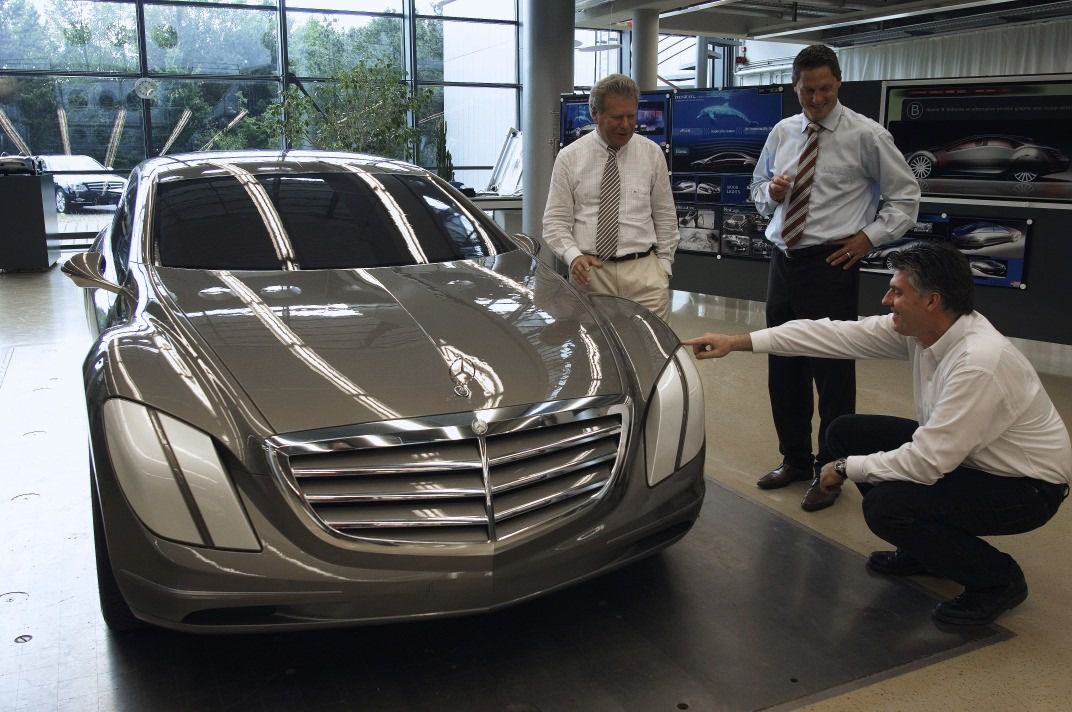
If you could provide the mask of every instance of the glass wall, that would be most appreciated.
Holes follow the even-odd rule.
[[[421,134],[409,157],[434,170],[436,161],[435,138],[440,122],[446,121],[447,144],[458,179],[478,189],[486,185],[506,134],[520,124],[518,0],[0,0],[0,152],[89,157],[80,166],[100,165],[96,172],[123,175],[142,159],[164,153],[235,148],[276,148],[283,145],[277,120],[265,114],[289,85],[310,91],[356,63],[382,61],[400,69],[408,91],[429,97],[424,109],[409,118]],[[67,203],[60,223],[76,231],[96,230],[89,218],[105,219],[112,206]],[[71,183],[87,182],[71,175]]]

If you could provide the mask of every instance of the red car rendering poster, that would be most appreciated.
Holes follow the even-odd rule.
[[[1026,201],[1072,202],[1072,172],[1069,165],[1072,154],[1072,83],[1066,76],[897,81],[884,83],[883,120],[920,184],[924,196]]]

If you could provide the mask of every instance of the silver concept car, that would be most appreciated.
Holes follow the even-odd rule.
[[[84,364],[90,435],[91,490],[100,598],[105,620],[117,631],[148,623],[186,631],[276,630],[409,619],[485,611],[524,600],[611,570],[668,546],[688,532],[702,505],[705,443],[703,393],[695,366],[668,326],[636,303],[610,297],[585,297],[535,257],[537,243],[522,235],[510,237],[460,193],[428,172],[400,162],[349,154],[293,151],[190,154],[151,159],[133,170],[111,225],[100,233],[91,252],[73,256],[62,268],[86,293],[87,315],[98,336]]]

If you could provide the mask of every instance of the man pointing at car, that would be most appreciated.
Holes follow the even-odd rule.
[[[883,300],[891,314],[854,321],[794,320],[775,327],[740,335],[709,334],[685,341],[699,359],[720,358],[735,350],[842,359],[898,359],[912,362],[917,420],[881,415],[843,415],[831,423],[822,449],[830,459],[822,464],[817,487],[833,500],[846,479],[852,479],[863,495],[863,515],[870,529],[896,549],[871,553],[867,566],[885,575],[931,574],[953,579],[965,587],[962,594],[935,607],[933,618],[946,624],[985,624],[1027,599],[1027,586],[1018,562],[979,537],[1027,532],[1048,522],[1068,494],[1072,473],[1072,445],[1066,428],[1029,361],[974,308],[974,284],[967,258],[952,246],[937,242],[922,242],[892,257],[895,271]]]

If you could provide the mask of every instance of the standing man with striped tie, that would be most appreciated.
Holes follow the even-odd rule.
[[[593,89],[588,104],[597,129],[564,148],[556,158],[543,220],[543,237],[554,252],[569,265],[571,282],[586,291],[623,297],[641,303],[666,321],[669,317],[669,277],[679,239],[676,214],[663,149],[647,138],[634,136],[640,92],[635,82],[625,75],[613,74],[599,81]]]
[[[766,310],[768,328],[796,319],[857,320],[859,283],[857,264],[873,247],[899,238],[915,224],[920,196],[919,186],[888,131],[872,120],[838,103],[841,73],[836,53],[824,45],[812,45],[799,52],[793,63],[793,86],[804,112],[780,121],[770,134],[756,166],[750,191],[759,213],[771,217],[765,236],[776,246],[770,265]],[[781,488],[799,480],[811,480],[800,506],[811,512],[833,505],[840,490],[822,490],[818,484],[818,471],[832,458],[822,449],[826,428],[838,416],[855,412],[855,362],[850,360],[769,355],[768,386],[782,463],[756,482],[761,489]],[[813,383],[818,394],[819,428],[817,457],[812,448]]]

